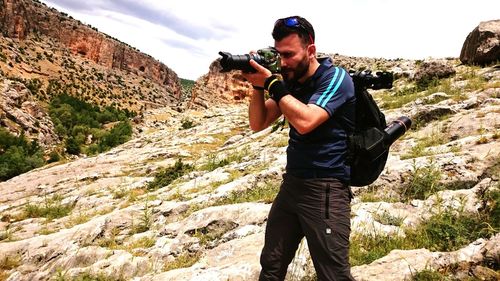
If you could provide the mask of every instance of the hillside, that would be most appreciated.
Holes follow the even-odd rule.
[[[45,149],[58,144],[58,137],[54,131],[54,126],[48,117],[48,104],[53,97],[63,93],[69,94],[89,103],[102,107],[110,106],[135,112],[139,114],[148,109],[168,106],[181,111],[183,99],[180,80],[174,71],[150,56],[91,27],[84,24],[37,1],[25,0],[7,0],[0,3],[0,26],[2,33],[0,40],[0,93],[2,97],[0,105],[0,124],[16,135],[24,132],[29,139],[37,139]]]
[[[58,163],[26,173],[0,184],[0,257],[1,280],[89,280],[128,280],[134,277],[139,280],[255,280],[260,268],[259,261],[267,213],[278,187],[286,159],[287,128],[253,133],[248,129],[246,99],[238,104],[212,107],[205,110],[187,110],[181,113],[167,108],[146,111],[134,139],[106,153],[66,163]],[[456,73],[420,86],[406,75],[415,76],[429,62],[376,60],[388,70],[401,70],[393,90],[371,91],[389,120],[405,114],[414,120],[415,127],[393,146],[387,166],[380,178],[370,186],[356,189],[352,209],[351,261],[353,274],[357,280],[441,280],[446,277],[451,280],[497,280],[500,253],[499,214],[500,71],[498,67],[466,67],[453,59],[434,61]],[[304,244],[289,273],[296,281],[312,276],[313,270]],[[357,58],[372,64],[374,60]],[[210,82],[221,78],[207,77]],[[440,279],[418,279],[427,276]]]

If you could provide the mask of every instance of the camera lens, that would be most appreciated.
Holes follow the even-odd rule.
[[[231,70],[241,70],[244,72],[254,72],[256,71],[249,63],[250,59],[254,59],[259,64],[262,60],[261,56],[257,54],[232,55],[226,52],[218,52],[222,57],[220,61],[222,68],[221,72],[227,72]]]
[[[385,132],[387,133],[385,141],[386,145],[390,145],[405,133],[411,126],[411,121],[408,117],[404,116],[402,116],[393,121],[385,128]]]

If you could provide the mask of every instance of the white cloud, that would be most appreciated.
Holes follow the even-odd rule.
[[[469,1],[437,0],[404,1],[392,0],[312,1],[289,0],[285,2],[256,0],[247,4],[227,0],[211,1],[187,0],[150,0],[144,1],[122,0],[103,1],[41,0],[48,5],[66,13],[73,17],[141,50],[163,62],[182,78],[195,79],[208,72],[209,64],[216,59],[220,50],[241,54],[274,44],[271,35],[272,27],[276,19],[292,15],[300,15],[308,19],[315,27],[317,49],[322,52],[358,56],[422,59],[428,57],[458,57],[465,38],[481,21],[500,19],[500,0],[476,0],[473,4]]]

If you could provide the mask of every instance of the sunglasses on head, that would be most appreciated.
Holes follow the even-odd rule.
[[[309,32],[299,21],[297,17],[287,17],[289,18],[278,19],[275,23],[275,25],[281,22],[286,26],[292,28],[296,28],[306,32],[312,45],[313,43],[314,45],[314,41],[311,34]]]

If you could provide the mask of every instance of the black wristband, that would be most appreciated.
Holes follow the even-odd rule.
[[[264,91],[266,89],[263,87],[252,85],[253,89],[261,91]]]
[[[284,84],[284,82],[278,79],[277,76],[274,75],[265,80],[265,87],[268,91],[271,99],[272,99],[277,103],[279,104],[279,102],[282,98],[288,94],[288,93]]]
[[[274,80],[279,81],[277,76],[276,75],[272,75],[266,79],[264,84],[264,88],[268,90],[269,92],[269,88],[270,84],[274,82]]]

